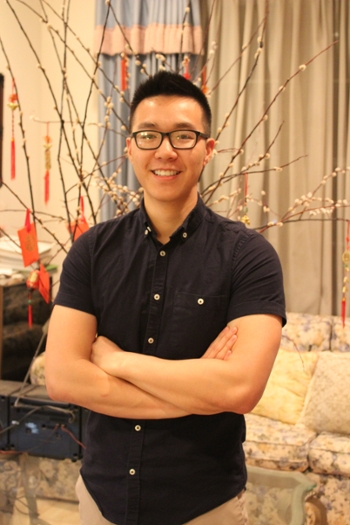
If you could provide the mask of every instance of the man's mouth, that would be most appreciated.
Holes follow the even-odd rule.
[[[169,177],[177,175],[179,172],[180,171],[172,170],[153,170],[153,173],[158,176],[161,177]]]

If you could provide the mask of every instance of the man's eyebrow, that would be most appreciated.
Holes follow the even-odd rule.
[[[139,129],[152,129],[156,128],[155,124],[151,122],[145,121],[140,123],[136,126]]]
[[[172,127],[173,130],[188,129],[194,129],[194,127],[193,123],[187,121],[175,123]],[[151,130],[159,128],[154,123],[146,121],[144,121],[136,125],[136,127],[140,130],[145,130],[149,129]]]

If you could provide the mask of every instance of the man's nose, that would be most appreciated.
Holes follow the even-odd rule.
[[[165,155],[167,156],[176,157],[177,155],[176,149],[172,147],[170,140],[168,136],[164,136],[162,143],[156,151],[156,155],[160,158]]]

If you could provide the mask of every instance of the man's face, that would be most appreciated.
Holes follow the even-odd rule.
[[[143,150],[138,148],[134,138],[127,138],[128,155],[140,184],[144,189],[145,203],[155,201],[176,203],[180,206],[187,205],[194,206],[197,200],[197,184],[201,173],[205,165],[209,160],[214,147],[214,140],[200,137],[197,143],[193,149],[184,150],[174,149],[166,136],[159,148],[155,150]],[[193,99],[175,96],[158,96],[145,99],[138,105],[134,115],[132,132],[146,130],[169,132],[177,130],[193,130],[205,133],[203,110],[197,101]]]

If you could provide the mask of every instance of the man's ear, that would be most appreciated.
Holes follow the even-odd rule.
[[[208,138],[206,144],[206,155],[204,160],[203,167],[211,160],[215,146],[215,139],[213,138]]]

